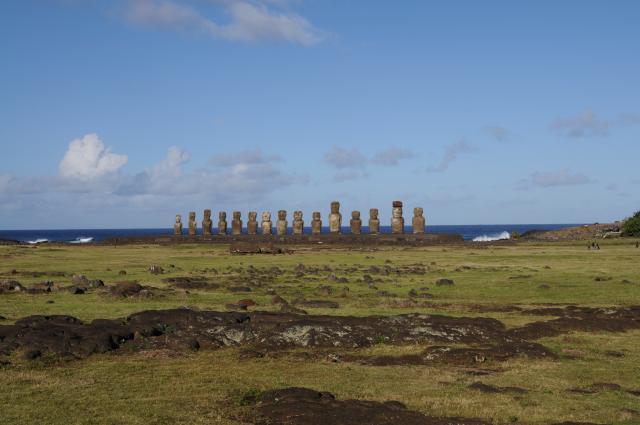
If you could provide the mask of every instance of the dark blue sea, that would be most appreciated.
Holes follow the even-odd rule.
[[[172,228],[148,229],[81,229],[59,230],[0,230],[0,239],[16,240],[27,243],[50,242],[84,243],[97,242],[112,237],[163,235],[170,235],[174,232]],[[443,234],[461,234],[465,240],[491,240],[508,239],[511,232],[523,233],[532,230],[553,230],[565,227],[576,226],[581,224],[509,224],[499,225],[434,225],[426,227],[426,233]],[[390,233],[392,229],[388,226],[381,226],[381,233]],[[343,233],[349,233],[349,227],[343,227]],[[363,233],[368,233],[368,227],[362,226]],[[405,232],[410,233],[412,229],[408,225]],[[305,233],[311,233],[311,228],[305,228]],[[323,228],[323,232],[328,232],[328,228]],[[216,228],[213,233],[218,233]]]

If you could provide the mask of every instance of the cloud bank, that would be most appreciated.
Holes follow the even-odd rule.
[[[173,0],[128,0],[122,16],[131,24],[175,31],[193,32],[220,39],[232,41],[251,42],[270,40],[283,41],[306,46],[311,46],[320,42],[325,38],[325,34],[301,16],[283,7],[283,3],[263,0],[211,0],[207,2],[228,16],[228,23],[219,23],[208,17],[201,11],[189,5],[187,1]]]

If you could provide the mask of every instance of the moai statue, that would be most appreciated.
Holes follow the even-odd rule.
[[[242,227],[241,212],[239,211],[234,211],[232,214],[232,235],[241,235],[242,233]]]
[[[227,229],[226,212],[223,211],[219,212],[218,230],[218,234],[222,235],[226,235],[227,231]]]
[[[293,234],[296,235],[302,235],[303,233],[304,226],[303,215],[302,211],[294,211],[293,217],[293,225],[292,223],[293,230]]]
[[[350,225],[351,233],[354,234],[361,234],[362,221],[361,220],[360,215],[360,211],[352,211],[352,217],[350,221]]]
[[[257,212],[253,211],[252,211],[248,213],[247,232],[250,235],[256,235],[257,233],[258,226],[257,219]]]
[[[204,218],[202,224],[202,234],[205,235],[211,235],[212,233],[212,229],[211,210],[209,209],[205,209],[204,212]]]
[[[262,229],[262,234],[268,234],[268,235],[272,234],[272,228],[271,213],[266,211],[262,213],[262,221],[261,225]]]
[[[189,213],[188,234],[191,236],[195,236],[196,234],[197,229],[196,214],[195,212],[191,212]]]
[[[399,234],[404,233],[404,219],[402,216],[403,213],[402,208],[403,205],[401,201],[393,201],[392,207],[393,206],[391,223],[392,233]]]
[[[181,219],[181,215],[179,214],[177,214],[175,218],[174,231],[174,235],[182,235],[183,227],[183,225]]]
[[[420,234],[425,233],[425,219],[423,215],[423,208],[417,206],[414,210],[414,216],[412,220],[412,226],[414,234]]]
[[[369,233],[374,234],[379,234],[380,232],[380,221],[378,218],[378,214],[379,212],[377,208],[370,209],[369,229]]]
[[[312,213],[311,232],[313,234],[320,234],[321,232],[322,224],[321,217],[321,213],[316,211]]]
[[[278,220],[276,224],[276,229],[277,235],[286,235],[287,233],[287,226],[288,224],[286,218],[286,210],[279,210],[278,213]]]
[[[331,204],[331,212],[329,216],[329,229],[330,233],[338,234],[341,233],[341,229],[342,217],[339,211],[340,203],[334,200]]]

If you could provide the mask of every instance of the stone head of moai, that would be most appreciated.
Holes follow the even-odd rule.
[[[241,218],[241,212],[239,211],[233,211],[232,216],[233,214],[233,220],[240,220]]]
[[[417,208],[414,208],[414,216],[417,217],[422,217],[423,215],[423,208],[419,207],[415,207]]]
[[[371,209],[370,210],[370,219],[374,220],[378,219],[379,212],[377,208],[373,208]]]
[[[294,211],[293,216],[294,220],[297,221],[302,220],[303,215],[302,211]]]
[[[226,213],[225,211],[221,211],[220,213],[219,211],[219,220],[221,221],[225,221],[226,219]]]
[[[312,213],[312,218],[314,221],[321,220],[321,213],[317,211],[316,211]]]
[[[339,214],[340,204],[338,201],[334,201],[332,202],[331,203],[331,213],[334,214]]]
[[[360,218],[360,211],[352,211],[352,219],[357,220],[361,219]]]
[[[189,221],[191,222],[196,220],[196,212],[189,212]]]
[[[175,218],[175,222],[176,224],[180,224],[182,223],[181,219],[181,215],[180,214],[176,214]]]
[[[287,213],[286,210],[279,210],[278,213],[278,219],[281,220],[286,220]]]
[[[248,213],[248,220],[251,221],[256,221],[257,217],[257,212],[253,211],[252,211]]]
[[[203,215],[205,220],[210,220],[211,218],[211,210],[209,209],[205,209]]]
[[[263,222],[267,222],[271,220],[271,213],[266,211],[262,213],[262,220]]]

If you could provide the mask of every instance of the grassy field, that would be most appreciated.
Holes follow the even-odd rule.
[[[231,256],[226,245],[138,246],[0,246],[0,279],[16,279],[25,286],[47,279],[63,286],[71,285],[71,275],[79,274],[111,284],[132,280],[156,288],[152,297],[141,299],[119,299],[94,290],[79,296],[60,289],[49,294],[0,293],[0,326],[33,314],[66,314],[88,321],[98,318],[118,318],[143,310],[188,307],[206,310],[225,310],[227,304],[248,297],[258,304],[251,309],[277,311],[271,303],[270,289],[289,301],[299,297],[337,301],[340,308],[305,308],[309,314],[348,315],[393,315],[415,312],[460,316],[493,317],[512,327],[547,318],[502,307],[513,306],[524,308],[546,305],[617,306],[640,304],[640,252],[633,239],[602,241],[600,251],[589,251],[585,243],[525,243],[489,246],[377,247],[372,249],[300,246],[290,255]],[[568,421],[620,424],[640,424],[640,397],[621,390],[581,394],[567,390],[600,382],[615,383],[626,389],[640,390],[640,330],[623,333],[575,332],[538,341],[560,356],[556,361],[520,358],[487,366],[494,372],[485,376],[472,376],[468,368],[452,366],[373,366],[305,357],[304,350],[293,350],[278,356],[244,359],[239,348],[185,352],[165,350],[146,350],[131,354],[103,354],[76,361],[43,360],[25,361],[14,355],[0,370],[0,424],[237,424],[248,409],[239,403],[245,393],[288,386],[301,386],[332,392],[341,398],[403,401],[409,408],[435,415],[478,417],[501,423],[545,424]],[[201,276],[221,286],[215,290],[187,290],[170,287],[165,278]],[[358,352],[365,355],[413,353],[426,347],[378,345]],[[496,386],[515,386],[529,390],[525,393],[483,393],[467,386],[477,381]],[[373,284],[362,283],[372,266],[392,271],[375,275]],[[232,293],[229,286],[248,285],[254,289],[248,293]],[[320,273],[300,273],[299,264],[322,269]],[[154,276],[148,272],[149,265],[160,265],[166,272]],[[409,297],[411,289],[429,293],[431,298]],[[434,283],[441,278],[453,279],[455,285],[439,286]],[[31,276],[28,272],[45,272],[44,276]]]

